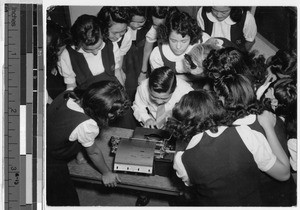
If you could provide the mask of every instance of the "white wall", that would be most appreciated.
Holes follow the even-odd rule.
[[[69,6],[70,13],[71,25],[73,24],[78,17],[84,14],[94,15],[96,16],[102,7],[103,6]]]

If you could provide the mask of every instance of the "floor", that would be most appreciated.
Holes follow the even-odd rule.
[[[135,206],[138,194],[136,191],[126,189],[118,188],[106,188],[101,185],[96,185],[77,182],[75,183],[79,198],[81,206]],[[147,206],[169,206],[169,201],[173,197],[163,195],[155,194],[150,194],[150,200]]]

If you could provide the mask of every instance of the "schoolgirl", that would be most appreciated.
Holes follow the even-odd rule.
[[[176,170],[177,176],[181,178],[186,185],[195,187],[196,199],[196,205],[207,206],[257,206],[261,205],[260,189],[260,170],[264,171],[279,180],[286,180],[289,176],[289,171],[273,153],[267,141],[264,136],[253,131],[250,127],[245,125],[233,126],[229,126],[231,120],[222,104],[217,98],[214,93],[203,90],[192,91],[185,95],[173,109],[173,117],[167,123],[167,127],[179,140],[183,139],[188,142],[187,148],[183,151],[176,153],[174,160],[174,169]]]
[[[149,7],[135,6],[130,7],[131,16],[131,20],[129,24],[129,28],[128,33],[131,32],[132,42],[131,47],[124,57],[123,68],[126,75],[125,87],[128,94],[131,100],[133,101],[138,83],[138,79],[142,65],[144,48],[146,40],[146,34],[149,30],[151,26],[151,22],[149,17]]]
[[[66,87],[64,80],[61,74],[61,70],[60,57],[62,53],[66,46],[66,45],[70,44],[71,40],[71,36],[69,32],[64,28],[59,25],[53,21],[47,19],[47,84],[48,102],[49,105],[61,92],[65,91]]]
[[[120,180],[117,174],[113,173],[106,164],[101,151],[95,143],[97,137],[103,127],[123,114],[129,106],[129,101],[123,87],[118,82],[106,81],[102,81],[91,84],[87,90],[76,89],[60,94],[47,109],[47,137],[46,142],[47,146],[46,150],[47,160],[46,182],[47,200],[47,204],[53,206],[68,206],[79,205],[78,197],[69,173],[67,163],[74,158],[83,147],[92,162],[102,175],[102,180],[105,186],[111,187],[115,187]]]
[[[252,14],[248,10],[248,8],[242,7],[216,6],[211,7],[201,7],[197,14],[197,21],[202,30],[212,37],[221,37],[225,38],[229,40],[238,46],[240,50],[245,51],[249,51],[255,42],[255,38],[257,33],[257,28],[255,20]]]
[[[71,31],[73,42],[73,46],[67,46],[65,50],[62,53],[61,58],[62,74],[68,90],[72,90],[77,86],[84,88],[96,81],[105,80],[116,80],[114,73],[114,64],[113,53],[109,46],[104,43],[102,35],[99,24],[95,16],[89,15],[80,15],[75,22],[71,27]]]
[[[100,24],[104,42],[111,48],[113,49],[113,54],[112,58],[114,58],[115,65],[114,70],[115,75],[121,84],[124,86],[126,78],[126,76],[123,70],[123,60],[125,55],[131,47],[132,41],[131,33],[129,30],[129,24],[131,20],[131,15],[129,7],[109,6],[105,6],[100,9],[97,15],[97,19]]]
[[[159,26],[158,31],[157,37],[158,41],[158,46],[154,48],[150,56],[150,64],[152,69],[154,69],[163,66],[167,66],[176,71],[178,77],[180,77],[185,80],[189,80],[184,68],[183,65],[184,55],[192,49],[193,45],[197,43],[202,42],[202,33],[200,27],[197,26],[196,20],[192,19],[187,13],[183,12],[175,11],[168,16],[164,24]]]

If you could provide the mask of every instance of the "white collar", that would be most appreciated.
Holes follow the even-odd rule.
[[[250,125],[254,123],[256,119],[256,115],[252,114],[249,115],[244,117],[244,118],[238,119],[232,124],[234,125]]]
[[[209,136],[213,137],[217,137],[223,133],[228,127],[226,126],[220,126],[219,128],[218,126],[218,131],[217,133],[213,133],[210,131],[209,130],[199,133],[192,137],[192,138],[188,144],[186,148],[186,150],[190,149],[196,146],[201,140],[204,133],[204,132],[208,134]]]
[[[214,23],[219,22],[220,22],[220,21],[219,21],[213,16],[211,12],[207,13],[206,12],[207,17],[210,21]],[[221,21],[222,23],[223,22],[229,25],[233,25],[237,23],[233,21],[230,17],[229,15],[225,20]]]
[[[93,53],[89,53],[85,52],[81,47],[78,51],[80,53],[88,55],[92,54]],[[100,51],[104,48],[106,44],[105,44],[104,40],[103,43],[100,49],[98,50]]]
[[[193,45],[189,45],[186,50],[185,52],[178,56],[174,54],[169,45],[170,44],[163,44],[162,47],[162,51],[165,57],[169,60],[174,62],[179,61],[180,61],[184,58],[184,54],[188,53],[188,52],[192,49]]]
[[[209,130],[205,131],[209,136],[213,137],[217,137],[223,133],[228,127],[226,126],[220,126],[219,128],[218,126],[218,131],[215,133],[213,133]]]
[[[67,102],[67,107],[74,111],[75,111],[79,112],[84,113],[84,110],[80,107],[78,103],[76,103],[74,99],[70,98],[69,98]]]

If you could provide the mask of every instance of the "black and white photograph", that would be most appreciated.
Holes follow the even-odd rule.
[[[26,120],[26,127],[18,126],[21,158],[18,164],[11,161],[12,152],[4,153],[6,160],[4,171],[11,181],[6,182],[10,190],[14,184],[22,192],[21,180],[28,180],[28,162],[32,170],[29,177],[33,179],[32,197],[33,201],[42,199],[41,208],[62,207],[128,207],[132,206],[159,207],[297,207],[297,115],[297,48],[298,5],[291,1],[260,5],[249,1],[240,5],[217,1],[169,3],[142,2],[138,3],[129,1],[122,3],[94,1],[90,5],[83,1],[75,4],[53,4],[49,1],[36,6],[16,6],[7,2],[5,6],[6,29],[5,40],[7,79],[4,107],[6,111],[4,129],[9,131],[4,144],[5,152],[13,138],[9,127]],[[32,39],[33,73],[26,73],[30,64],[28,37]],[[20,73],[15,73],[12,66],[20,53]],[[11,87],[20,90],[15,97],[21,105],[14,110],[14,105],[11,101],[16,94]],[[20,50],[9,43],[13,35],[17,38]],[[9,77],[12,73],[19,77],[17,87]],[[30,83],[33,88],[32,104],[28,92]],[[27,163],[26,173],[21,171],[23,162]],[[34,29],[29,33],[24,25],[25,23]],[[17,37],[14,27],[19,25],[20,33]],[[22,57],[25,47],[27,54],[25,62]],[[24,195],[24,200],[29,201],[31,196]],[[21,113],[17,120],[14,113]],[[38,138],[41,130],[42,137]]]

